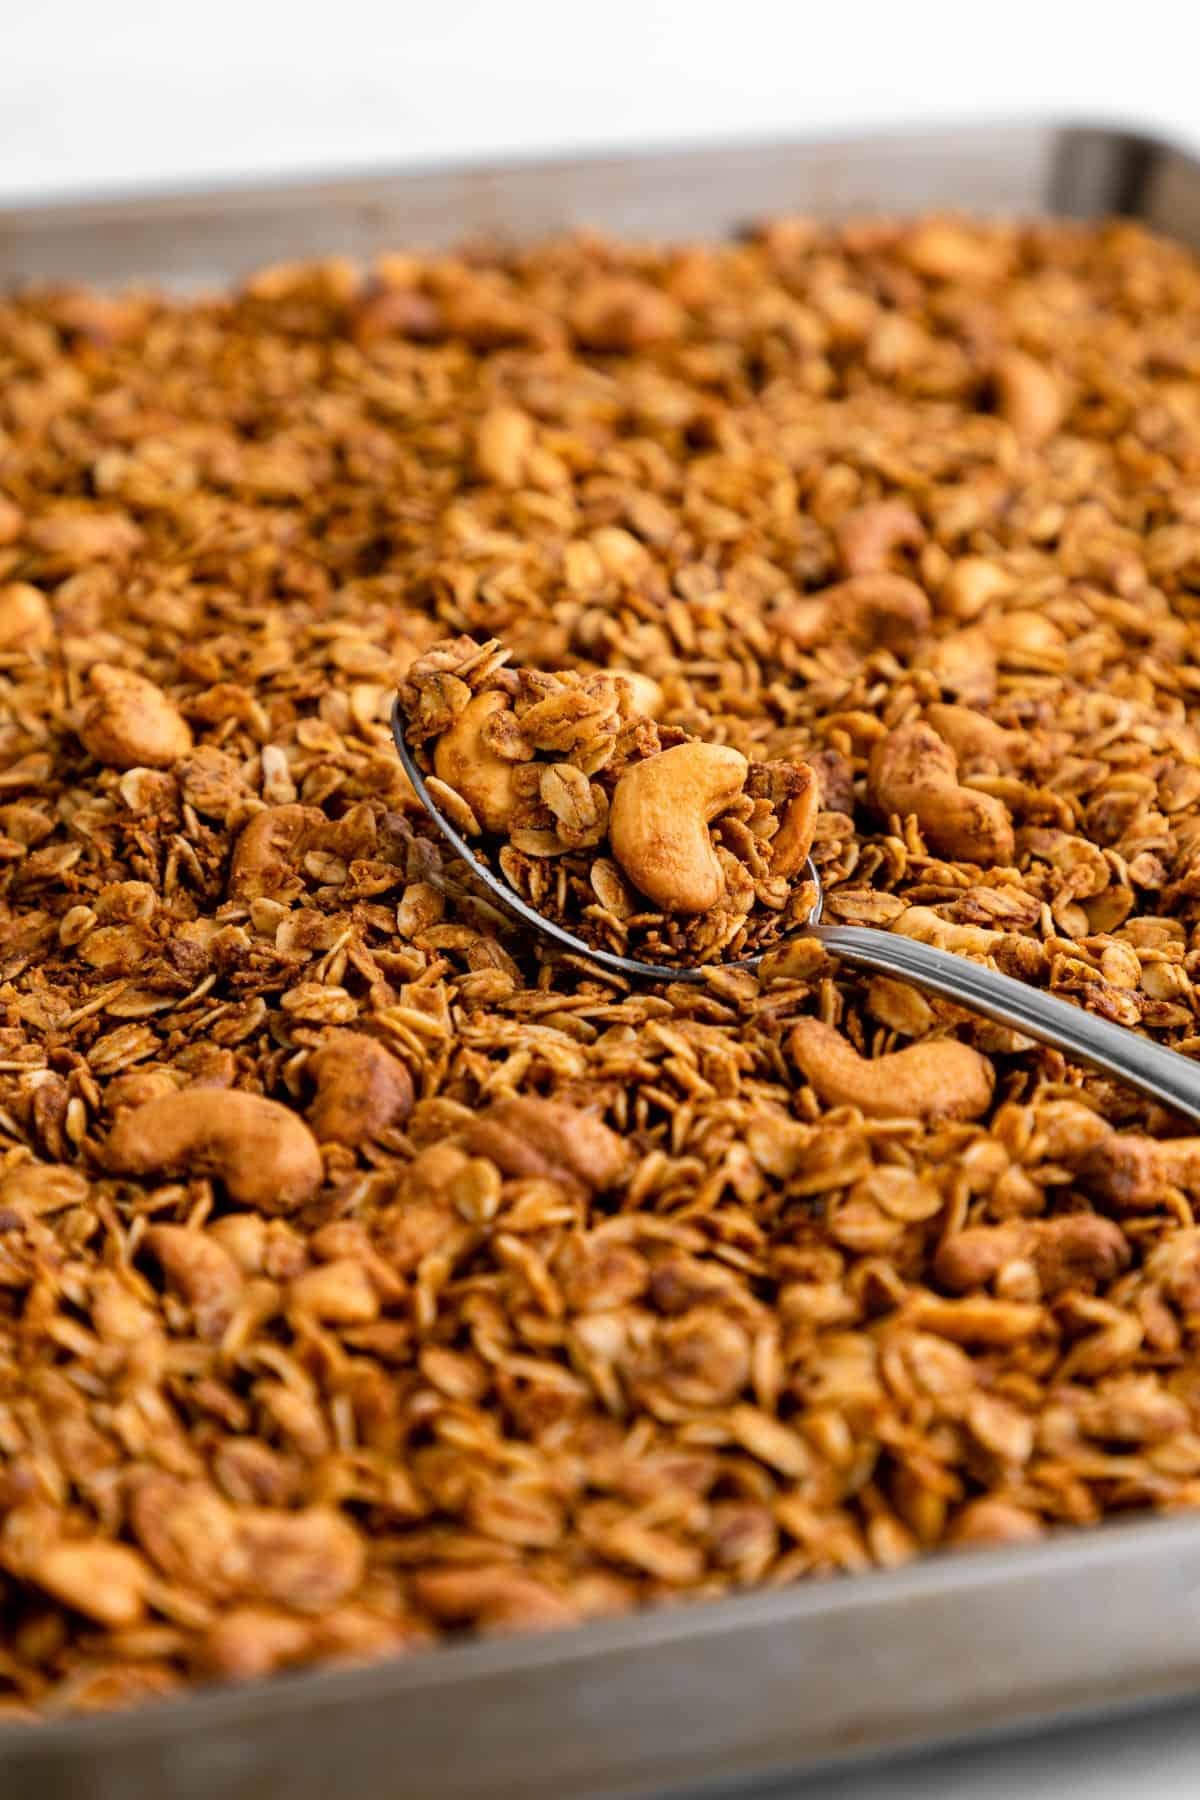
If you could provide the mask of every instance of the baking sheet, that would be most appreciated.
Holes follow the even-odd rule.
[[[1200,1521],[1182,1518],[1109,1526],[1020,1550],[932,1557],[911,1567],[597,1623],[564,1633],[435,1649],[369,1668],[319,1671],[202,1693],[112,1716],[0,1728],[0,1793],[8,1800],[325,1800],[333,1792],[364,1800],[588,1799],[741,1791],[799,1770],[924,1744],[1161,1703],[1200,1689]],[[642,236],[724,235],[769,212],[913,211],[927,206],[1092,217],[1122,211],[1200,247],[1200,163],[1137,131],[1039,124],[478,168],[0,209],[0,285],[65,278],[105,285],[145,280],[184,289],[223,284],[261,263],[328,251],[359,256],[403,243],[435,245],[470,236],[525,237],[582,223]]]

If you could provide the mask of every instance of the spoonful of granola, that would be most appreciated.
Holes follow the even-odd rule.
[[[820,802],[816,774],[804,761],[754,761],[735,748],[654,720],[656,685],[645,676],[608,671],[549,673],[510,666],[503,645],[461,637],[436,644],[413,663],[400,685],[392,717],[393,736],[405,772],[431,821],[503,911],[558,946],[624,978],[702,982],[714,966],[756,969],[768,954],[784,974],[787,940],[806,937],[851,966],[891,975],[968,1008],[1118,1077],[1200,1124],[1200,1068],[1183,1055],[986,965],[894,931],[821,923],[822,890],[811,855]]]

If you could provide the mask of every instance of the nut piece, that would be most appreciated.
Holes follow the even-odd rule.
[[[145,1613],[144,1592],[149,1571],[138,1553],[127,1546],[98,1539],[77,1541],[65,1541],[50,1545],[38,1555],[28,1573],[31,1580],[52,1596],[102,1625],[117,1629],[135,1624]]]
[[[199,1229],[166,1224],[149,1227],[142,1241],[160,1263],[171,1285],[191,1306],[198,1335],[207,1341],[219,1341],[234,1314],[244,1286],[243,1272],[228,1249],[214,1237]]]
[[[488,690],[474,696],[439,739],[434,752],[434,766],[438,777],[462,797],[485,830],[499,833],[506,828],[518,804],[514,764],[497,755],[484,740],[483,731],[488,721],[509,708],[506,696],[497,690]]]
[[[286,1107],[263,1097],[239,1091],[192,1088],[151,1100],[120,1117],[107,1140],[104,1153],[109,1167],[120,1174],[211,1174],[220,1178],[232,1199],[267,1213],[289,1213],[313,1195],[323,1179],[323,1163],[317,1142],[304,1122]]]
[[[483,417],[477,429],[475,451],[477,466],[482,477],[501,486],[516,488],[524,483],[529,455],[534,446],[535,434],[533,420],[518,408],[505,405],[491,408]]]
[[[925,527],[911,506],[900,500],[893,499],[876,502],[853,510],[839,520],[834,533],[839,557],[846,574],[851,577],[887,571],[892,553],[898,549],[920,549],[926,540]]]
[[[1026,739],[1021,732],[1004,728],[983,714],[967,706],[936,703],[928,707],[928,722],[937,735],[949,746],[960,766],[975,761],[988,761],[1003,769],[1009,769],[1019,765],[1026,751]]]
[[[927,723],[914,722],[896,729],[876,744],[869,759],[867,784],[869,797],[880,812],[904,817],[914,813],[922,832],[936,854],[955,860],[987,865],[1011,863],[1014,852],[1014,831],[1007,809],[998,799],[958,785],[958,767],[954,752]]]
[[[293,877],[305,852],[316,846],[327,825],[324,814],[316,808],[290,803],[267,808],[255,814],[240,834],[233,851],[230,879],[230,896],[243,901],[277,894]]]
[[[992,375],[998,412],[1020,439],[1034,446],[1040,446],[1056,433],[1061,425],[1065,410],[1064,398],[1058,381],[1054,374],[1030,355],[1017,349],[1010,349],[1001,353],[993,362]]]
[[[723,872],[708,831],[708,823],[732,803],[744,785],[749,766],[746,758],[731,747],[695,741],[675,746],[629,766],[617,782],[611,803],[610,832],[613,854],[630,881],[666,913],[701,913],[716,905],[726,889]]]
[[[168,767],[192,749],[193,737],[189,726],[159,687],[136,673],[105,663],[92,668],[89,679],[97,697],[85,708],[78,731],[85,748],[100,762],[119,769]]]
[[[770,619],[777,630],[804,650],[822,643],[844,640],[860,651],[882,648],[904,655],[930,627],[931,609],[927,596],[915,582],[898,574],[883,572],[856,575],[802,599],[790,603]]]
[[[838,1031],[818,1019],[805,1018],[796,1022],[787,1041],[788,1054],[824,1102],[831,1106],[851,1105],[872,1118],[973,1119],[985,1112],[992,1098],[994,1075],[990,1062],[976,1050],[951,1038],[922,1042],[873,1060],[861,1056]]]
[[[462,1142],[473,1155],[490,1158],[505,1175],[516,1178],[537,1177],[554,1179],[571,1189],[602,1193],[616,1184],[626,1168],[627,1156],[625,1142],[596,1117],[562,1101],[524,1096],[495,1102],[463,1130]]]
[[[28,583],[14,582],[0,586],[0,652],[23,650],[33,651],[46,648],[53,636],[53,619],[49,605],[41,590]]]
[[[407,1067],[374,1038],[346,1029],[328,1031],[309,1059],[308,1067],[316,1082],[318,1091],[305,1116],[320,1142],[335,1141],[352,1148],[407,1118],[415,1100],[412,1080]]]

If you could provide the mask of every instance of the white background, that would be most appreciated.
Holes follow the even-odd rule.
[[[472,155],[648,144],[745,133],[847,131],[861,126],[1053,115],[1148,125],[1200,148],[1200,28],[1196,0],[1148,0],[1106,9],[1072,0],[932,3],[924,0],[584,0],[322,0],[320,5],[247,0],[0,0],[0,201],[252,174],[341,170]],[[817,1785],[823,1800],[1197,1800],[1200,1795],[1200,1712],[928,1762]]]

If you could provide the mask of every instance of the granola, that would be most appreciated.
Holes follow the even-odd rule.
[[[460,832],[496,839],[495,866],[518,896],[595,948],[665,966],[726,962],[767,949],[809,917],[815,898],[813,883],[800,880],[814,838],[818,793],[814,772],[804,762],[752,762],[728,744],[706,742],[654,717],[665,704],[656,682],[644,675],[511,670],[502,646],[462,637],[435,645],[414,662],[398,690],[406,731],[426,769],[430,795]]]
[[[637,988],[509,930],[429,827],[399,769],[387,723],[394,689],[445,639],[504,640],[519,668],[565,671],[570,693],[629,676],[657,730],[816,774],[814,851],[830,918],[901,931],[987,961],[1194,1056],[1200,882],[1200,272],[1191,253],[1133,227],[933,219],[775,222],[737,245],[644,246],[597,238],[265,270],[235,293],[189,301],[43,287],[0,301],[0,1710],[5,1718],[127,1706],[201,1681],[410,1651],[454,1632],[505,1632],[898,1562],[940,1547],[1024,1540],[1126,1511],[1200,1504],[1200,1141],[1123,1085],[885,977],[857,978],[800,938],[770,951],[761,970]],[[569,775],[546,807],[584,799]]]

